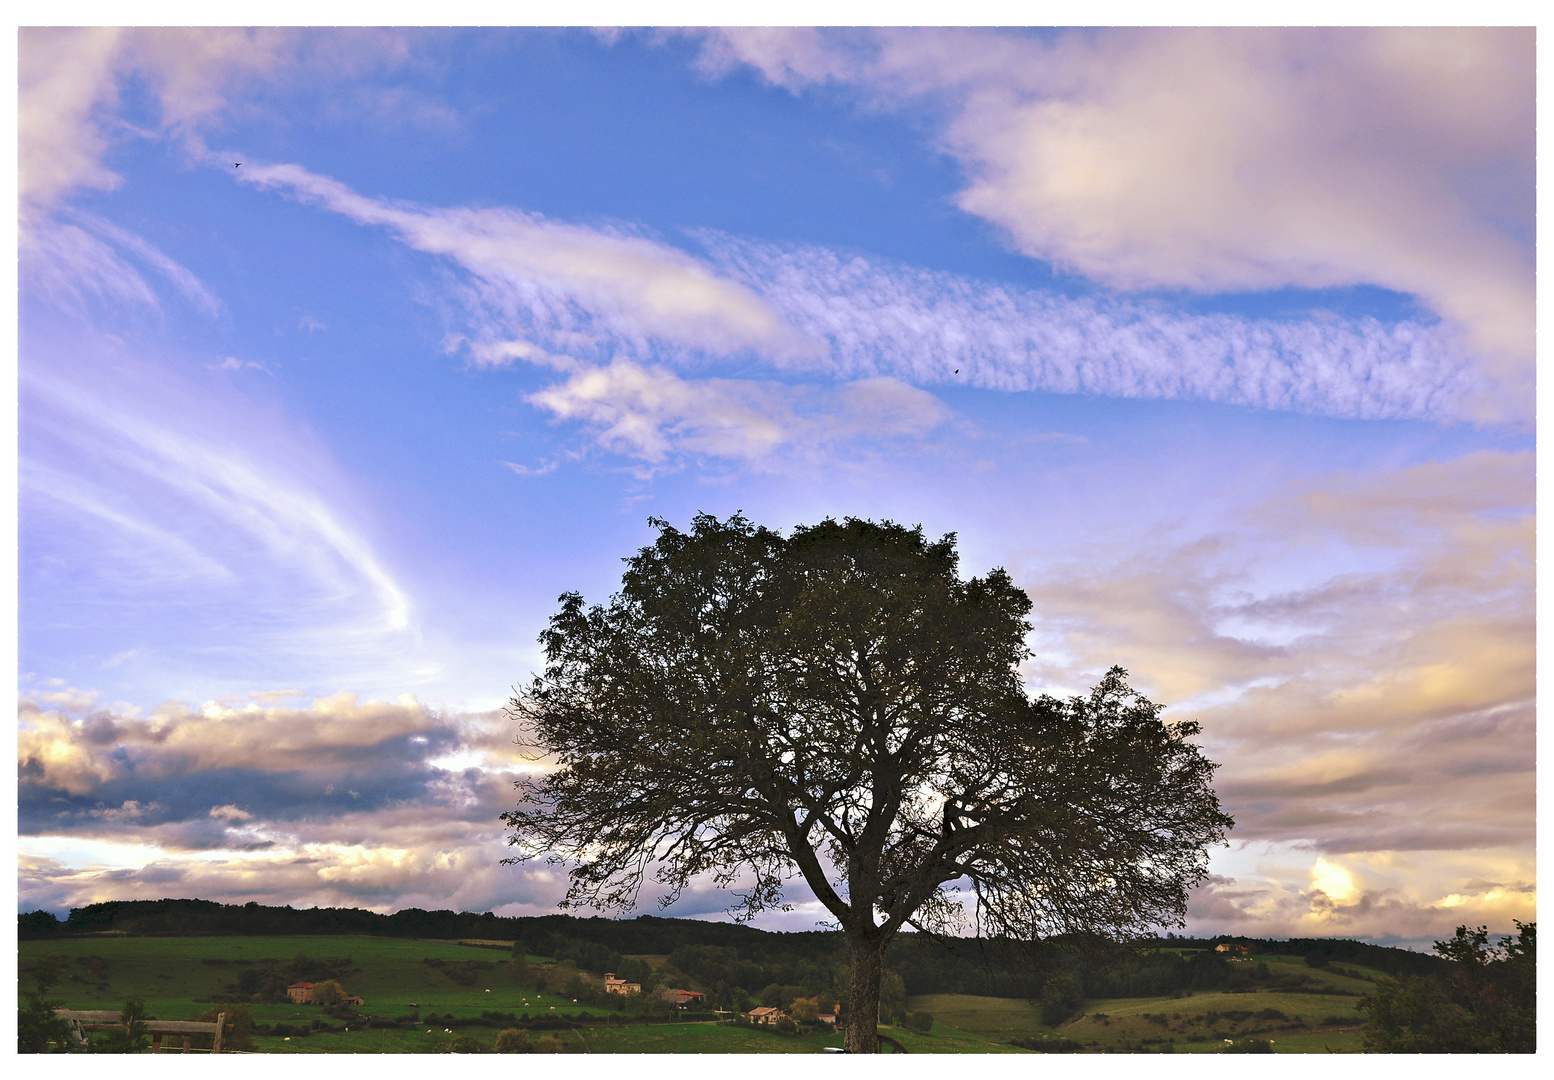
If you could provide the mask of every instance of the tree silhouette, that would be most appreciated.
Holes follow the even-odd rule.
[[[629,560],[621,590],[603,607],[566,593],[543,636],[545,672],[512,699],[509,713],[557,768],[522,782],[519,807],[505,814],[514,862],[540,858],[572,865],[565,905],[629,910],[648,872],[670,887],[665,905],[699,877],[731,891],[733,911],[744,919],[782,903],[784,882],[797,874],[833,916],[848,941],[851,968],[846,1045],[852,1052],[874,1052],[883,950],[905,926],[939,933],[957,927],[968,909],[979,933],[1028,939],[1079,931],[1119,936],[1182,920],[1186,890],[1206,873],[1205,849],[1231,826],[1209,784],[1214,767],[1189,741],[1197,726],[1161,722],[1159,707],[1134,693],[1116,668],[1085,698],[1027,697],[1019,676],[1031,602],[1002,569],[960,581],[953,533],[930,543],[918,528],[852,519],[797,528],[786,538],[737,514],[725,521],[701,514],[687,534],[656,518],[659,539]]]

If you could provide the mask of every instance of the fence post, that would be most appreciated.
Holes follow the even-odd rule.
[[[217,1026],[213,1041],[212,1053],[218,1054],[222,1051],[224,1028],[226,1012],[218,1013],[217,1022]]]

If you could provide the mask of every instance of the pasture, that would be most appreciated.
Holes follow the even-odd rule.
[[[339,979],[349,993],[363,997],[362,1024],[328,1019],[331,1030],[300,1034],[321,1016],[314,1005],[250,1004],[255,1023],[292,1025],[294,1035],[257,1035],[258,1053],[439,1053],[459,1035],[472,1036],[489,1050],[501,1025],[480,1022],[483,1011],[567,1018],[590,1012],[593,1021],[549,1033],[573,1053],[813,1053],[842,1043],[839,1033],[782,1036],[765,1029],[710,1023],[599,1024],[601,1009],[535,989],[502,950],[447,941],[363,936],[240,937],[230,936],[161,938],[103,935],[18,943],[24,987],[32,985],[26,970],[47,962],[59,973],[50,994],[73,1009],[116,1009],[128,998],[142,998],[151,1014],[161,1019],[196,1020],[215,998],[232,996],[241,972],[297,957],[350,958],[350,970]],[[943,994],[910,998],[910,1010],[932,1012],[936,1022],[928,1033],[893,1026],[882,1029],[915,1053],[1028,1053],[1010,1040],[1071,1040],[1090,1052],[1221,1052],[1227,1039],[1271,1038],[1277,1053],[1355,1052],[1361,1049],[1357,1002],[1377,973],[1356,966],[1314,971],[1289,957],[1261,956],[1271,970],[1307,976],[1299,993],[1286,988],[1193,993],[1184,997],[1087,1000],[1080,1014],[1058,1025],[1043,1025],[1038,1007],[1023,1000]],[[413,1028],[362,1026],[374,1019],[391,1020],[409,1015],[425,1018]]]

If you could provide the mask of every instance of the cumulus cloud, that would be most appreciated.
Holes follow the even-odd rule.
[[[449,258],[472,275],[472,284],[484,302],[509,313],[524,311],[554,319],[572,333],[603,329],[625,338],[657,338],[674,345],[720,354],[754,350],[783,359],[812,350],[756,293],[721,276],[683,252],[643,237],[556,222],[514,209],[422,208],[365,197],[336,181],[296,166],[248,163],[237,178],[263,188],[279,188],[364,224],[386,226],[411,248]]]
[[[564,382],[532,394],[527,400],[563,420],[581,420],[596,429],[599,446],[657,464],[676,451],[757,462],[790,447],[806,452],[865,435],[873,439],[920,436],[946,420],[949,412],[932,395],[885,376],[860,380],[835,388],[796,387],[778,383],[719,379],[689,380],[661,367],[645,367],[625,360],[605,366],[580,368]]]
[[[1189,904],[1188,928],[1195,933],[1359,938],[1428,950],[1434,940],[1447,937],[1455,924],[1489,925],[1495,933],[1514,933],[1513,920],[1530,921],[1536,917],[1536,889],[1530,852],[1504,848],[1481,848],[1469,852],[1384,852],[1318,856],[1287,845],[1263,845],[1249,866],[1235,875],[1215,874],[1196,891]],[[1484,878],[1485,873],[1505,875],[1499,880]]]
[[[18,708],[22,903],[60,908],[105,899],[189,894],[239,902],[353,904],[384,910],[413,905],[483,910],[518,903],[546,909],[565,891],[563,882],[544,868],[514,871],[497,865],[504,852],[499,814],[513,799],[512,780],[536,764],[513,741],[512,725],[499,713],[461,714],[430,710],[407,694],[392,702],[359,700],[348,693],[283,707],[246,699],[195,705],[174,701],[150,711],[91,709],[92,695],[62,688],[52,705],[28,697]]]
[[[892,108],[933,99],[948,107],[940,145],[960,159],[969,176],[959,205],[1001,227],[1019,250],[1115,287],[1229,291],[1370,284],[1415,295],[1468,333],[1487,371],[1503,381],[1497,399],[1478,399],[1478,409],[1523,416],[1533,342],[1532,214],[1533,34],[1527,29],[1294,29],[1074,31],[1050,39],[980,31],[893,30],[864,33],[758,29],[707,31],[701,65],[712,73],[745,64],[791,90],[827,81],[861,87],[874,104]]]

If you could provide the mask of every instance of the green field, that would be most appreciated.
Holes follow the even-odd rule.
[[[961,995],[929,995],[908,999],[910,1009],[932,1012],[938,1025],[996,1041],[1024,1038],[1068,1039],[1099,1051],[1201,1053],[1223,1051],[1226,1039],[1238,1041],[1248,1038],[1271,1039],[1275,1053],[1361,1052],[1360,1028],[1365,1019],[1355,1006],[1379,973],[1356,965],[1314,971],[1292,957],[1257,955],[1242,963],[1266,962],[1271,972],[1304,974],[1310,982],[1300,993],[1277,989],[1228,992],[1198,991],[1189,996],[1087,1000],[1083,1014],[1055,1027],[1041,1024],[1039,1008],[1025,1001]]]
[[[564,1016],[602,1011],[524,986],[504,952],[446,941],[357,936],[151,938],[105,935],[18,944],[22,971],[50,958],[61,975],[50,994],[74,1009],[117,1009],[127,998],[140,998],[159,1020],[195,1020],[215,996],[230,993],[239,973],[267,960],[289,961],[296,955],[351,958],[355,971],[340,980],[348,992],[364,998],[361,1014],[390,1019],[413,1011],[453,1016],[412,1030],[372,1028],[293,1036],[255,1036],[258,1053],[432,1053],[445,1051],[456,1035],[471,1035],[490,1048],[497,1029],[467,1024],[484,1010]],[[1067,1038],[1094,1052],[1220,1052],[1226,1039],[1271,1038],[1277,1053],[1357,1052],[1361,1049],[1356,1003],[1377,973],[1350,964],[1341,971],[1313,971],[1290,957],[1259,956],[1273,971],[1307,975],[1306,993],[1277,990],[1198,992],[1186,997],[1091,1000],[1080,1015],[1058,1026],[1042,1025],[1038,1008],[1022,1000],[955,995],[931,995],[909,999],[910,1010],[932,1012],[936,1023],[927,1034],[898,1027],[883,1029],[913,1053],[1028,1053],[1008,1043],[1013,1039]],[[768,1030],[707,1022],[618,1026],[584,1025],[554,1034],[572,1053],[813,1053],[842,1043],[838,1033],[785,1037]],[[249,1005],[256,1022],[304,1027],[321,1014],[313,1005]],[[476,981],[464,986],[448,972],[453,965]],[[426,964],[426,958],[445,961],[443,968]]]

